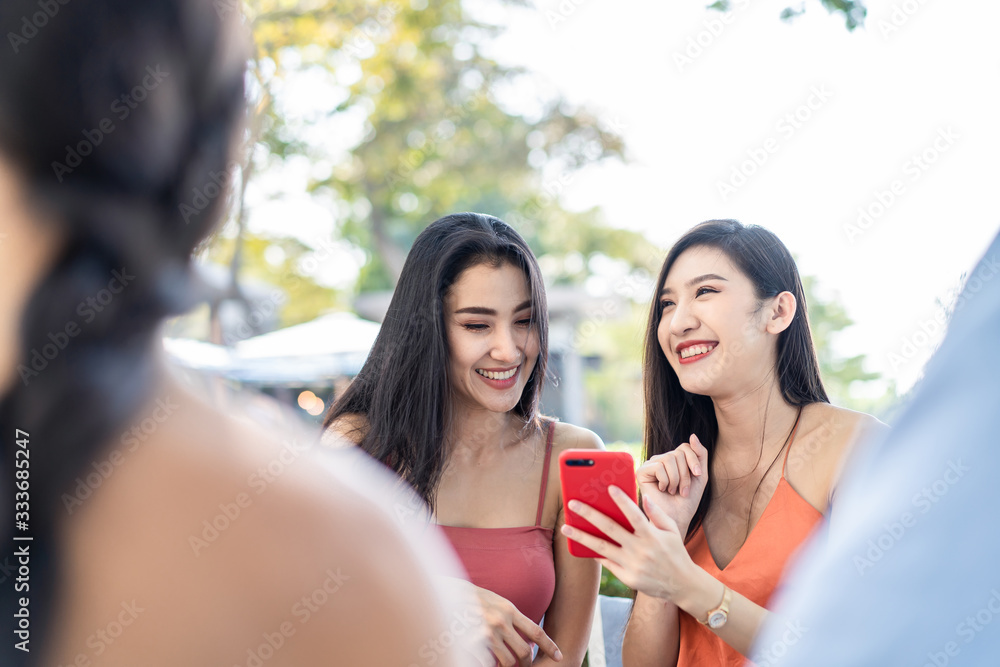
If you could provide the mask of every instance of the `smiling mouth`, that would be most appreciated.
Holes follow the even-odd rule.
[[[482,369],[476,369],[476,372],[482,376],[490,380],[503,382],[504,381],[509,380],[515,376],[520,367],[519,366],[503,371],[489,371]]]
[[[703,358],[712,352],[718,346],[717,342],[701,342],[693,344],[688,344],[678,350],[678,354],[680,363],[692,363]]]

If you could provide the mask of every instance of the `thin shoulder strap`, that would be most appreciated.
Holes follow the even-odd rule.
[[[554,421],[547,421],[547,434],[545,455],[544,459],[540,491],[537,508],[535,526],[540,526],[545,502],[553,439],[554,429]]]
[[[782,469],[782,477],[784,477],[786,471],[788,458],[795,436],[802,412],[802,407],[800,407],[792,430],[789,436]]]

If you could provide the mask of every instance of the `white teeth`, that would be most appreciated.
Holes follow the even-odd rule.
[[[504,372],[499,372],[485,371],[480,369],[476,369],[476,372],[490,379],[497,380],[505,380],[511,378],[517,372],[517,367]]]
[[[706,353],[715,348],[715,344],[710,345],[698,345],[687,347],[681,351],[680,356],[682,359]]]

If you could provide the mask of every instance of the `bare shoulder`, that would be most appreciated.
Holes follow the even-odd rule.
[[[813,403],[803,411],[803,422],[799,438],[811,438],[817,441],[816,444],[842,452],[852,447],[854,443],[868,434],[888,429],[886,425],[871,415],[826,403]]]
[[[788,454],[786,469],[786,477],[795,490],[822,513],[826,512],[841,469],[856,444],[868,433],[887,428],[885,424],[870,415],[825,403],[813,403],[804,408],[796,437]]]
[[[574,449],[601,450],[605,449],[603,442],[599,436],[588,429],[564,422],[554,422],[550,428],[554,428],[551,461],[548,474],[548,485],[545,514],[543,516],[543,525],[554,527],[562,515],[561,482],[558,462],[559,456],[563,451]]]
[[[318,665],[316,657],[358,646],[350,665],[404,664],[443,624],[443,612],[435,615],[430,575],[412,558],[398,557],[415,551],[385,512],[328,471],[331,462],[319,459],[342,455],[316,446],[307,433],[275,433],[218,412],[189,395],[172,396],[176,410],[137,450],[120,452],[114,471],[69,515],[65,538],[67,565],[78,575],[67,581],[53,658],[67,662],[121,600],[129,601],[133,614],[149,614],[155,622],[134,624],[115,648],[124,665],[138,660],[140,653],[129,653],[130,646],[159,657],[146,665],[182,664],[191,646],[211,647],[211,663],[242,664],[261,642],[262,631],[281,644],[282,664]],[[389,621],[409,639],[397,644],[378,642],[371,630]],[[431,614],[417,613],[430,602]]]
[[[557,455],[567,449],[605,449],[602,439],[591,430],[571,424],[562,422],[557,422],[551,427],[555,429],[553,437],[553,453]]]
[[[342,415],[322,432],[321,443],[335,448],[359,444],[367,432],[369,423],[365,415],[353,413]]]

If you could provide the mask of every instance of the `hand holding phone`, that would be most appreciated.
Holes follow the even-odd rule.
[[[613,485],[619,487],[636,503],[636,481],[633,457],[626,452],[615,452],[587,449],[568,449],[561,453],[559,459],[559,470],[566,524],[617,545],[617,543],[567,507],[569,501],[575,499],[594,508],[620,524],[629,532],[633,532],[631,525],[609,494],[608,487]],[[602,558],[599,554],[573,540],[568,540],[569,552],[576,557]]]

